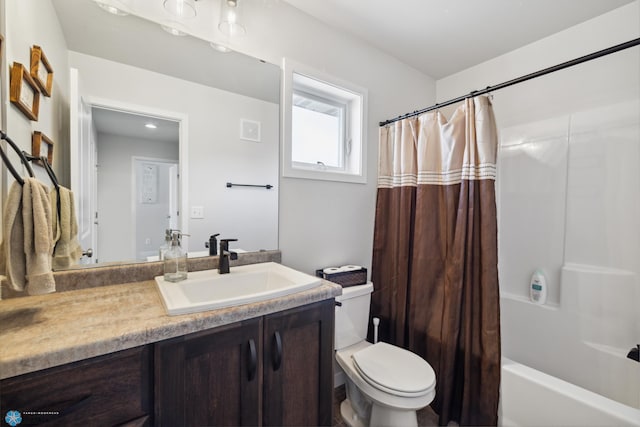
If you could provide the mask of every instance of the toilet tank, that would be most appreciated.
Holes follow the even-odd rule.
[[[339,350],[362,341],[366,339],[370,306],[371,294],[373,290],[373,285],[370,281],[368,284],[347,287],[343,288],[343,295],[334,298],[343,305],[335,307],[335,349]]]

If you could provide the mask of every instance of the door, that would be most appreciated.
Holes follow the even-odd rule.
[[[97,227],[98,223],[97,212],[97,182],[96,178],[97,172],[97,159],[94,127],[92,121],[91,107],[81,99],[79,88],[79,75],[77,69],[70,68],[70,125],[71,189],[74,193],[78,228],[78,240],[84,252],[91,249],[92,257],[86,255],[81,258],[80,263],[85,264],[98,262],[97,245]]]
[[[259,394],[262,371],[260,354],[262,350],[260,335],[262,324],[261,318],[243,321],[210,330],[162,342],[155,345],[155,387],[156,391],[155,410],[155,426],[193,426],[200,425],[233,426],[259,426],[260,414]]]
[[[149,257],[158,255],[158,248],[164,243],[165,229],[177,229],[178,225],[177,210],[178,164],[167,160],[137,157],[133,157],[133,165],[134,189],[132,193],[134,197],[133,204],[134,250],[136,259],[143,260]]]
[[[266,316],[264,324],[264,380],[263,403],[263,426],[330,426],[332,422],[333,371],[334,300],[329,300]]]

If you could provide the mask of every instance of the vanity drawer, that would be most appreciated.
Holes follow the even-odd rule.
[[[0,384],[0,405],[4,414],[11,410],[19,411],[22,418],[20,425],[53,425],[76,426],[151,425],[151,419],[146,417],[151,414],[152,400],[151,354],[149,345],[77,362],[3,380]]]

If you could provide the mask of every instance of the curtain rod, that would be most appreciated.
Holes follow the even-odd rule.
[[[406,118],[412,117],[443,107],[457,103],[466,99],[471,98],[491,92],[536,78],[557,71],[617,52],[640,44],[640,37],[636,39],[607,48],[557,65],[540,70],[499,84],[492,86],[488,86],[484,89],[472,91],[468,94],[457,97],[441,103],[437,103],[429,107],[399,116],[379,123],[381,127]]]

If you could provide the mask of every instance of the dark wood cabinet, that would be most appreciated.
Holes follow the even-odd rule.
[[[261,334],[262,319],[240,322],[162,342],[155,344],[155,426],[203,426],[259,425],[260,415],[258,411],[261,385],[260,370]]]
[[[266,316],[264,320],[264,379],[263,402],[263,426],[330,426],[332,422],[333,364],[334,304],[331,300]]]
[[[22,425],[69,426],[123,426],[132,427],[155,426],[311,426],[332,425],[334,300],[330,299],[277,313],[102,356],[2,380],[0,384],[0,406],[5,416],[8,410],[21,411]]]
[[[334,310],[333,299],[242,322],[162,342],[155,345],[155,425],[160,426],[188,426],[205,425],[228,426],[284,426],[288,425],[303,426],[332,425],[332,377]]]
[[[18,425],[71,426],[152,426],[150,418],[152,411],[152,387],[151,356],[149,347],[139,347],[7,379],[0,382],[0,406],[3,411],[3,417],[9,409],[21,412],[22,422]]]

